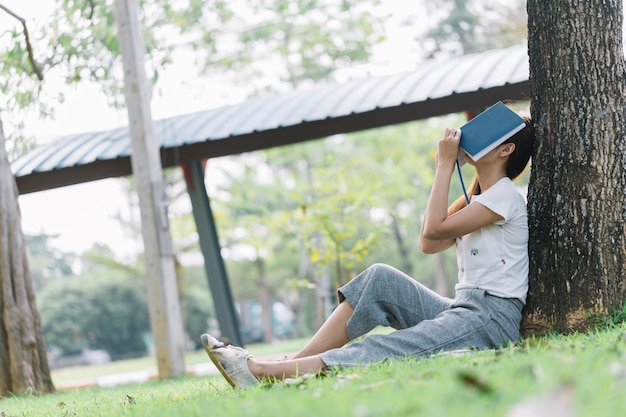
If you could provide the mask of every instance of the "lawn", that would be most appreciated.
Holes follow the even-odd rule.
[[[490,351],[457,356],[448,355],[419,360],[396,360],[364,368],[343,369],[326,376],[295,381],[291,384],[262,384],[257,388],[241,391],[231,389],[220,376],[191,377],[106,388],[63,390],[51,395],[8,398],[0,401],[0,417],[49,417],[74,416],[78,417],[171,416],[265,416],[353,416],[357,417],[390,416],[505,416],[510,417],[621,416],[626,414],[626,324],[615,324],[587,333],[527,340],[519,346],[512,346],[496,352]],[[251,353],[257,354],[254,346],[249,346]]]
[[[52,378],[55,386],[60,387],[69,385],[74,386],[92,383],[98,378],[118,374],[140,372],[144,371],[152,374],[156,374],[157,370],[155,358],[151,357],[142,358],[112,362],[107,364],[99,365],[65,368],[52,371]],[[273,344],[255,344],[246,347],[258,357],[286,354],[296,351],[304,345],[308,339],[295,339]],[[198,351],[187,352],[185,362],[187,366],[211,362],[203,349]]]

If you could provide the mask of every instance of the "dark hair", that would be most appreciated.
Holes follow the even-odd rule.
[[[525,122],[525,127],[503,143],[511,143],[515,144],[515,150],[509,156],[506,169],[506,175],[512,180],[514,180],[522,174],[526,168],[533,152],[535,133],[532,121],[529,115],[521,114]]]
[[[530,115],[522,114],[526,126],[502,144],[512,143],[515,144],[515,149],[508,157],[506,169],[506,175],[513,181],[522,174],[526,168],[533,152],[535,133]],[[451,204],[448,209],[448,215],[455,213],[468,205],[464,196],[461,196]],[[475,176],[468,190],[468,196],[479,195],[481,192],[477,176]]]

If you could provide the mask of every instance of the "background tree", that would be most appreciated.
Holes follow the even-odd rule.
[[[34,291],[28,266],[26,249],[21,227],[21,218],[17,199],[18,191],[10,167],[5,149],[5,140],[1,122],[0,123],[0,311],[2,312],[0,322],[0,397],[12,393],[21,394],[30,389],[36,392],[50,392],[54,390],[50,374],[39,314],[36,307]]]
[[[97,245],[80,256],[81,260],[80,273],[49,280],[44,288],[37,292],[37,303],[41,316],[46,343],[58,349],[61,355],[71,354],[82,349],[102,349],[107,351],[113,359],[145,353],[152,347],[145,338],[150,329],[143,278],[145,274],[142,259],[138,257],[133,264],[118,261],[108,247]],[[209,294],[204,280],[200,280],[196,271],[190,269],[181,272],[181,305],[184,313],[184,327],[188,335],[198,335],[207,330],[211,314],[211,304]],[[190,341],[195,342],[197,338],[193,337]]]
[[[290,89],[304,84],[309,85],[317,81],[333,79],[338,70],[369,61],[373,47],[383,41],[382,19],[371,12],[380,4],[380,0],[347,0],[337,1],[315,0],[300,2],[281,0],[233,1],[213,0],[209,1],[191,1],[189,7],[178,11],[179,26],[190,36],[188,45],[193,48],[205,73],[227,72],[233,85],[244,88],[249,96],[263,92]]]
[[[263,153],[252,153],[240,158],[227,187],[228,200],[224,202],[217,214],[220,224],[222,243],[228,249],[230,261],[248,265],[235,269],[237,276],[233,276],[235,298],[239,299],[244,334],[250,330],[247,318],[247,301],[253,299],[259,300],[261,308],[261,323],[263,339],[268,342],[273,340],[272,317],[272,307],[282,276],[270,267],[278,252],[279,254],[286,244],[277,221],[283,211],[296,204],[287,197],[289,192],[285,185],[285,176],[278,173],[266,160]]]
[[[571,0],[552,2],[528,0],[532,114],[537,132],[537,142],[529,192],[530,257],[531,263],[529,302],[527,308],[528,325],[535,331],[550,329],[583,329],[589,326],[589,316],[610,313],[612,308],[621,307],[626,297],[626,193],[626,120],[624,51],[622,43],[623,21],[621,0],[594,0],[583,5],[594,13],[583,12],[581,3]]]
[[[388,262],[444,294],[449,294],[450,285],[455,277],[445,273],[439,269],[443,261],[443,268],[453,271],[455,259],[446,252],[439,259],[421,254],[417,244],[422,214],[428,197],[434,172],[434,151],[444,125],[460,125],[463,119],[459,114],[431,121],[418,121],[330,138],[319,148],[327,147],[328,155],[317,159],[310,169],[316,181],[308,199],[306,194],[297,197],[306,207],[306,213],[296,219],[304,230],[323,230],[328,242],[322,250],[309,243],[311,255],[330,265],[335,289],[373,262]],[[451,195],[460,194],[459,184],[455,181]]]
[[[436,2],[427,2],[427,9],[435,24],[421,36],[424,43],[424,51],[427,57],[448,56],[456,56],[509,46],[518,43],[527,36],[527,20],[524,11],[526,0],[503,1],[495,0],[484,0],[479,2],[467,0],[444,0]]]
[[[97,277],[92,276],[74,277],[66,281],[58,281],[48,286],[38,294],[38,305],[44,325],[43,329],[47,343],[59,349],[65,354],[78,352],[84,349],[102,349],[107,351],[113,359],[130,355],[137,356],[146,352],[147,347],[144,340],[145,335],[150,331],[150,325],[145,294],[141,279],[129,279],[124,275],[112,276],[108,275]]]
[[[31,277],[35,293],[36,293],[52,281],[69,277],[75,274],[74,269],[80,262],[76,254],[65,252],[54,247],[52,243],[57,236],[41,233],[34,235],[25,235],[24,237],[28,255],[28,262],[31,272]]]
[[[10,167],[6,147],[3,125],[0,120],[0,310],[2,314],[0,322],[0,397],[13,393],[20,394],[31,390],[35,392],[50,392],[55,390],[51,380],[39,314],[36,307],[34,291],[27,260],[27,253],[21,226],[21,216],[17,201],[18,191]],[[24,20],[12,11],[0,5],[1,9],[21,22],[31,71],[36,73],[40,80],[42,76],[33,56],[28,32]],[[0,74],[8,72],[6,65],[0,64]],[[29,97],[26,102],[32,102]]]
[[[261,293],[258,288],[257,269],[244,266],[245,259],[234,260],[233,253],[248,253],[241,246],[247,246],[263,256],[269,291],[299,313],[300,328],[316,329],[309,310],[314,303],[314,288],[320,284],[316,278],[314,264],[326,267],[329,275],[327,292],[335,303],[334,290],[373,262],[385,262],[396,265],[406,272],[419,271],[415,278],[447,294],[455,276],[438,273],[439,262],[420,253],[417,243],[422,214],[427,199],[434,169],[434,150],[444,124],[457,125],[463,120],[461,115],[454,115],[443,120],[427,122],[423,121],[336,136],[322,140],[274,149],[234,158],[232,164],[225,165],[226,173],[211,171],[210,176],[227,178],[218,188],[210,191],[236,298],[240,300],[251,298]],[[454,256],[448,252],[443,258],[449,272],[454,269]],[[452,194],[461,194],[458,188]]]

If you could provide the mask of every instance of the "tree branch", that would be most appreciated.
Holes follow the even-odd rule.
[[[0,4],[0,8],[13,17],[22,23],[24,33],[25,37],[28,56],[30,62],[37,77],[39,81],[43,81],[44,77],[42,72],[40,68],[37,64],[35,60],[33,51],[25,19],[21,17],[9,9],[5,5]]]
[[[87,2],[90,6],[90,11],[88,19],[91,20],[93,19],[95,9],[95,5],[93,0],[87,0]]]

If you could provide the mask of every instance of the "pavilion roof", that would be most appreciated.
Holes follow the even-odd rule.
[[[163,167],[169,167],[192,161],[246,152],[326,137],[334,134],[352,132],[488,106],[498,100],[526,100],[529,95],[529,69],[526,43],[504,48],[467,55],[442,62],[428,61],[421,64],[416,70],[392,75],[364,78],[338,84],[320,84],[312,88],[250,99],[241,103],[153,121],[155,136],[159,144]],[[21,194],[106,178],[131,175],[131,141],[128,126],[109,130],[62,136],[37,147],[13,161],[11,165]]]

